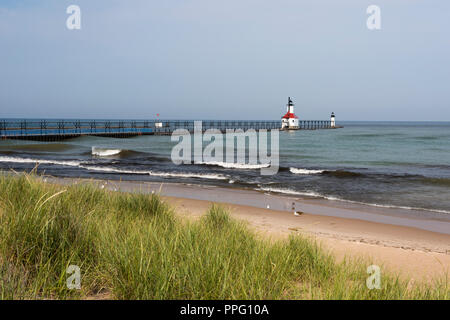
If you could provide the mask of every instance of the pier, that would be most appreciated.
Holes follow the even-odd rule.
[[[191,132],[194,130],[194,120],[148,120],[144,121],[126,120],[59,120],[5,120],[0,120],[0,139],[12,139],[46,141],[52,141],[68,139],[83,136],[100,136],[107,137],[124,138],[142,135],[170,135],[177,129],[185,129]],[[217,129],[224,133],[227,129],[241,129],[245,131],[249,129],[260,130],[270,130],[281,129],[281,124],[279,120],[263,120],[259,121],[255,120],[242,121],[234,120],[203,120],[202,123],[203,130],[213,129]],[[299,130],[333,129],[331,121],[313,120],[300,120],[298,127]]]

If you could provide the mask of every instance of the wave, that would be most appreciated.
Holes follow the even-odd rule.
[[[165,157],[155,153],[139,151],[126,149],[113,148],[109,148],[95,147],[93,146],[90,152],[84,153],[85,157],[91,155],[98,157],[107,157],[133,160],[136,160],[135,164],[139,165],[143,163],[139,161],[146,161],[171,162],[170,158]],[[128,161],[127,164],[134,164]]]
[[[437,186],[450,187],[450,178],[435,178],[423,177],[417,180],[425,184],[435,185]]]
[[[95,147],[93,145],[92,149],[91,154],[97,156],[104,157],[116,155],[120,154],[123,150],[121,149],[111,149]]]
[[[355,133],[342,135],[342,137],[346,138],[353,140],[356,138],[365,138],[384,137],[398,137],[405,136],[405,134],[403,133],[384,133],[379,132],[375,133],[363,133],[359,134]]]
[[[394,209],[414,210],[419,211],[423,211],[434,212],[439,213],[450,214],[450,211],[438,209],[434,209],[417,207],[402,206],[383,204],[369,203],[352,200],[344,199],[332,196],[320,196],[328,200],[334,201],[338,201],[350,203],[375,207]]]
[[[324,170],[322,173],[322,174],[332,176],[338,178],[349,178],[360,177],[364,176],[364,174],[356,172],[349,171],[343,170]]]
[[[79,167],[89,170],[101,172],[115,173],[130,174],[145,175],[165,177],[193,178],[207,179],[222,180],[227,180],[228,177],[218,174],[201,174],[185,172],[159,172],[143,170],[134,170],[120,169],[112,167],[85,166],[83,165]]]
[[[439,137],[441,136],[418,136],[416,137],[412,137],[412,139],[419,140],[423,140],[427,141],[432,140],[439,140],[443,138],[447,138],[447,136]]]
[[[39,144],[34,144],[12,145],[2,146],[1,145],[0,150],[15,151],[24,151],[28,152],[32,151],[37,152],[56,152],[69,150],[74,148],[74,146],[69,144],[55,143],[41,143]]]
[[[289,170],[291,173],[301,175],[312,175],[319,174],[331,176],[338,178],[346,178],[359,177],[364,176],[364,174],[356,172],[343,170],[331,170],[309,169],[290,167]]]
[[[230,169],[258,169],[265,168],[270,166],[270,164],[253,164],[237,163],[221,162],[217,162],[211,161],[213,162],[197,162],[193,164],[197,164],[211,166],[216,166],[225,168]]]
[[[265,187],[261,187],[257,189],[257,190],[269,192],[282,193],[282,194],[297,195],[306,196],[317,197],[321,197],[323,196],[319,194],[311,191],[309,192],[303,192],[290,189],[286,188],[281,188]]]
[[[289,169],[291,173],[296,174],[308,175],[315,174],[319,174],[324,172],[324,170],[320,170],[306,169],[290,167]]]
[[[382,177],[386,179],[404,179],[407,181],[411,181],[411,179],[419,183],[428,184],[439,186],[450,186],[450,178],[445,178],[429,177],[417,174],[385,173],[363,173],[351,171],[336,169],[338,170],[316,169],[310,169],[290,167],[289,170],[291,173],[301,175],[324,175],[339,178],[355,178],[359,177],[376,178]],[[287,167],[280,167],[280,171],[287,171]],[[448,169],[448,166],[445,166],[445,169]]]
[[[73,166],[78,167],[82,164],[81,163],[80,161],[68,160],[56,160],[36,159],[26,158],[8,157],[4,157],[0,156],[0,162],[20,163],[24,163],[45,164],[51,164],[67,166]]]
[[[79,161],[52,160],[40,159],[23,158],[9,157],[4,157],[0,156],[0,162],[19,163],[46,164],[50,164],[76,167],[92,171],[97,171],[113,173],[132,174],[137,174],[154,176],[165,177],[192,178],[208,179],[221,180],[227,180],[229,177],[219,174],[201,174],[193,173],[185,172],[187,173],[165,172],[158,172],[142,170],[132,170],[120,169],[112,167],[108,167],[90,166],[83,162]]]
[[[352,200],[344,199],[338,197],[332,196],[328,196],[314,192],[310,191],[310,192],[305,191],[303,192],[290,189],[280,188],[275,188],[261,187],[257,190],[284,194],[289,195],[310,196],[312,197],[321,198],[332,201],[337,201],[355,204],[382,208],[393,209],[413,210],[418,211],[424,211],[438,213],[450,214],[450,211],[445,210],[416,207],[402,206],[383,204],[369,203]]]

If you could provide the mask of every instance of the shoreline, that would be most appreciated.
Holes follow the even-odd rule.
[[[316,215],[365,221],[413,228],[450,235],[450,217],[439,214],[411,209],[391,208],[380,206],[373,206],[365,204],[346,201],[324,199],[311,196],[293,195],[234,187],[228,187],[200,184],[192,184],[169,182],[155,182],[131,180],[112,180],[89,178],[62,177],[46,176],[50,179],[61,181],[105,181],[111,190],[133,192],[143,191],[150,192],[158,192],[162,195],[197,200],[208,200],[236,205],[242,205],[265,209],[289,212],[293,213],[293,208],[297,211]]]
[[[245,221],[259,234],[273,238],[283,238],[296,233],[313,237],[335,256],[339,260],[347,258],[365,259],[403,276],[419,281],[429,282],[435,279],[447,279],[450,273],[450,234],[426,230],[411,226],[405,226],[340,216],[341,210],[321,204],[311,204],[311,200],[305,199],[299,216],[291,212],[276,208],[278,199],[276,195],[261,194],[260,197],[248,197],[248,193],[256,193],[256,191],[229,189],[225,189],[226,196],[222,194],[224,188],[174,184],[86,179],[46,177],[48,182],[64,185],[91,182],[109,190],[123,192],[160,193],[163,199],[176,209],[176,213],[180,216],[196,219],[205,213],[212,203],[219,203],[229,209],[233,217]],[[251,204],[232,203],[243,199]],[[227,201],[230,194],[234,196],[234,202]],[[269,209],[261,207],[271,200]],[[337,211],[333,217],[329,211]],[[318,214],[322,210],[326,210],[325,214]]]

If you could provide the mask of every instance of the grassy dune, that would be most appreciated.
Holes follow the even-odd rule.
[[[241,222],[232,219],[223,208],[215,206],[198,222],[177,217],[174,211],[156,195],[130,194],[102,190],[92,185],[75,185],[65,188],[45,183],[33,175],[0,176],[0,299],[78,299],[104,297],[115,299],[344,299],[449,299],[448,281],[444,279],[431,285],[411,287],[394,276],[382,272],[381,290],[368,290],[366,286],[366,263],[359,261],[338,263],[312,241],[299,236],[291,236],[288,240],[275,242],[259,238]],[[78,265],[81,269],[81,290],[67,289],[66,280],[68,276],[66,270],[69,265]]]

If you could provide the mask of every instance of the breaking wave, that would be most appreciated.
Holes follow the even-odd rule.
[[[25,163],[46,164],[51,164],[67,166],[73,166],[78,167],[82,164],[81,163],[80,161],[68,160],[54,160],[38,159],[24,158],[10,157],[6,157],[0,156],[0,162],[21,163]]]
[[[95,147],[92,147],[92,152],[91,150],[92,155],[103,157],[111,156],[120,154],[122,151],[122,149],[111,149]]]
[[[351,200],[344,199],[332,196],[327,196],[314,192],[303,192],[290,189],[280,188],[275,188],[261,187],[257,190],[271,192],[289,195],[309,196],[319,198],[321,198],[332,201],[337,201],[355,204],[382,208],[393,209],[414,210],[421,211],[425,211],[439,213],[450,214],[450,211],[438,209],[423,208],[419,207],[399,206],[395,205],[383,204],[369,203]]]
[[[332,196],[321,196],[324,198],[328,200],[334,201],[338,201],[356,204],[361,205],[384,208],[393,209],[398,209],[411,210],[424,211],[440,213],[450,214],[450,211],[438,209],[423,208],[419,207],[402,206],[383,204],[369,203],[351,200],[344,199]]]
[[[258,169],[265,168],[270,166],[270,164],[256,164],[236,163],[221,162],[217,162],[211,161],[213,162],[199,162],[194,164],[197,164],[211,166],[216,166],[225,168],[230,169]]]
[[[176,172],[178,173],[172,172],[158,172],[146,170],[134,170],[120,169],[112,167],[87,166],[81,165],[81,167],[88,170],[93,171],[115,173],[144,175],[164,177],[168,177],[191,178],[209,179],[220,180],[225,180],[229,178],[225,176],[218,174],[207,174],[187,173]]]
[[[289,169],[291,173],[296,174],[308,175],[315,174],[319,174],[324,172],[324,170],[320,170],[306,169],[290,167]]]
[[[303,192],[290,189],[286,188],[263,187],[262,187],[261,186],[258,190],[262,191],[279,193],[291,195],[309,196],[312,197],[323,197],[323,196],[317,193],[313,192]]]
[[[42,159],[21,158],[11,157],[6,157],[0,156],[0,162],[19,163],[44,164],[49,164],[76,167],[92,171],[111,173],[134,174],[146,175],[164,177],[192,178],[208,179],[221,180],[226,180],[229,178],[227,176],[219,174],[199,174],[195,173],[183,172],[158,172],[146,170],[132,170],[122,169],[111,167],[92,166],[80,161],[50,160]]]
[[[359,177],[364,176],[364,174],[356,172],[349,171],[343,170],[331,170],[307,169],[291,167],[290,166],[289,170],[291,173],[301,175],[310,175],[321,174],[331,176],[338,178],[348,178]]]

